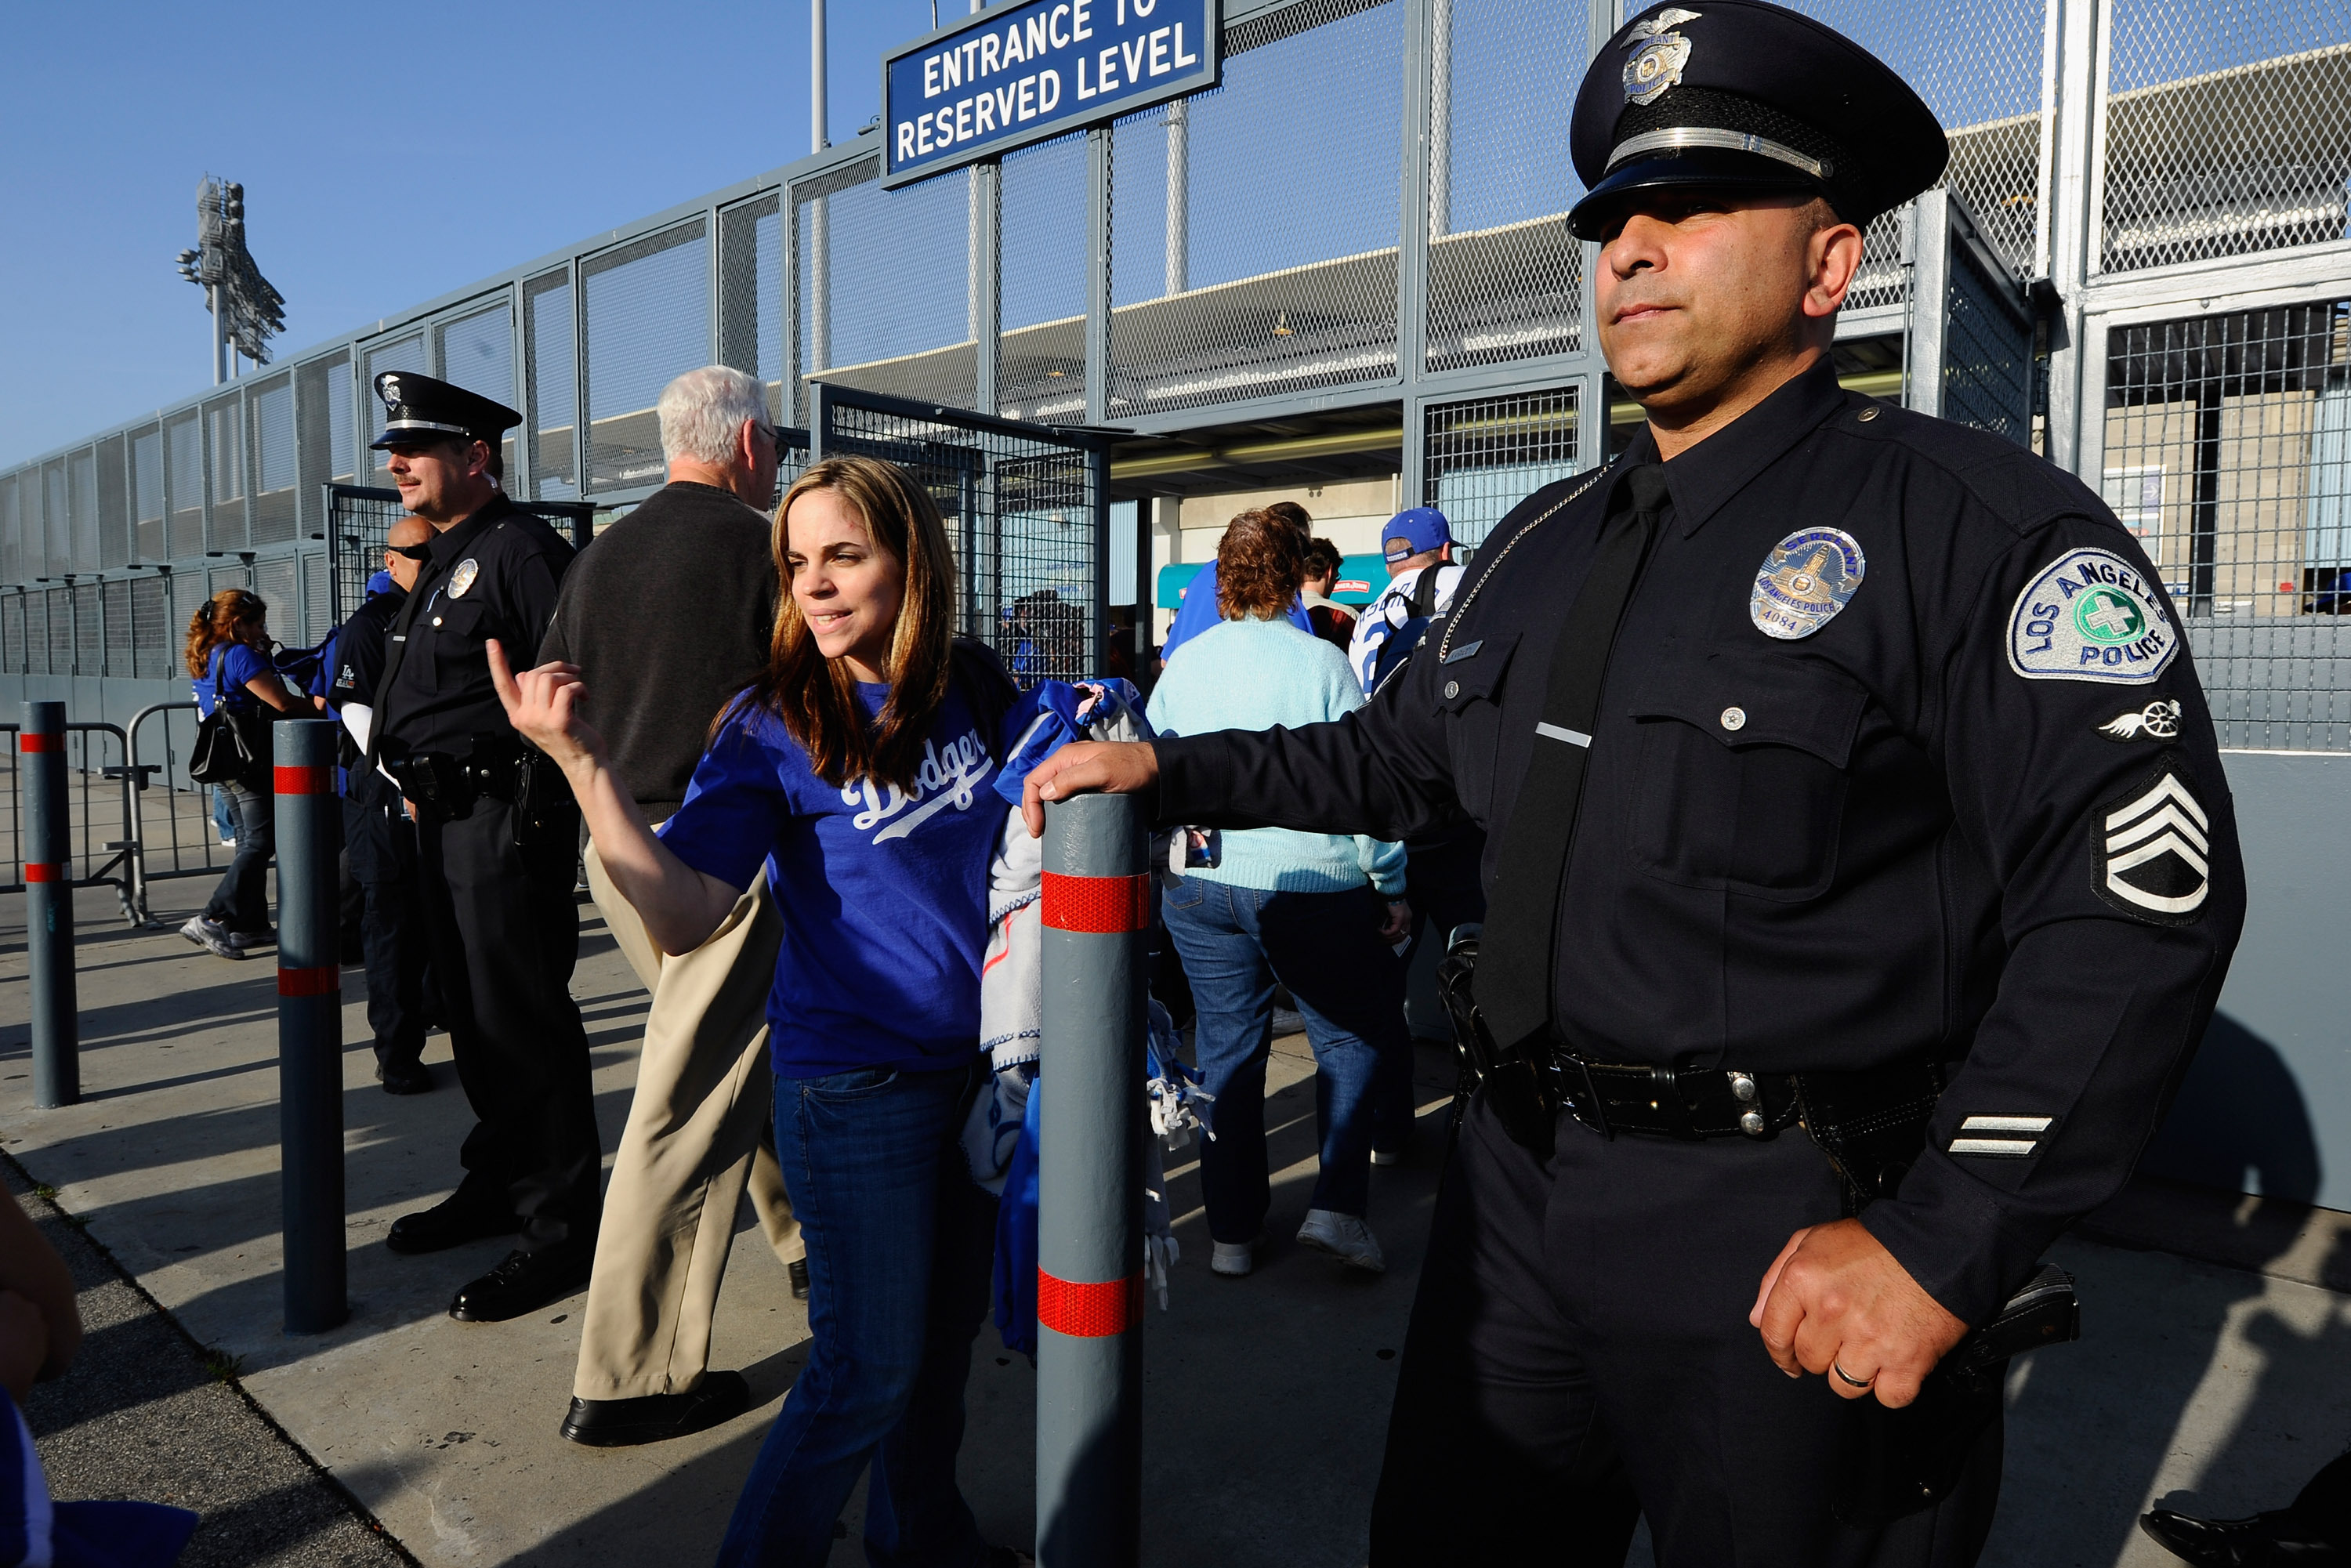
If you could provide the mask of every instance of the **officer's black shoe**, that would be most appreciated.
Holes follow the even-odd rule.
[[[2314,1537],[2288,1510],[2233,1520],[2202,1520],[2167,1510],[2158,1510],[2142,1516],[2139,1524],[2146,1534],[2181,1559],[2207,1568],[2351,1568],[2351,1552]]]
[[[420,1062],[407,1063],[385,1063],[379,1061],[375,1076],[386,1092],[396,1095],[409,1095],[429,1092],[435,1086],[430,1071]]]
[[[810,1295],[810,1277],[806,1258],[791,1260],[788,1265],[788,1272],[791,1295],[795,1300],[806,1301]]]
[[[516,1249],[494,1269],[463,1287],[454,1298],[448,1315],[461,1322],[504,1322],[582,1290],[589,1282],[594,1246],[590,1243],[567,1242],[534,1250]]]
[[[394,1222],[386,1237],[386,1246],[395,1252],[413,1255],[434,1252],[486,1237],[511,1234],[519,1228],[519,1220],[510,1213],[453,1197],[432,1208],[402,1217]]]
[[[559,1434],[569,1441],[590,1447],[626,1447],[661,1442],[706,1429],[741,1416],[749,1406],[748,1385],[740,1372],[720,1371],[707,1374],[697,1387],[686,1393],[605,1400],[573,1399]]]

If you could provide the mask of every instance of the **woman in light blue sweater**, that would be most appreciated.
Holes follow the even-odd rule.
[[[1384,1269],[1378,1243],[1365,1221],[1372,1149],[1373,1084],[1381,1066],[1409,1071],[1402,965],[1389,946],[1408,929],[1403,844],[1269,828],[1223,832],[1218,864],[1189,872],[1165,897],[1165,915],[1197,1005],[1196,1048],[1216,1137],[1202,1144],[1202,1180],[1217,1273],[1249,1274],[1270,1202],[1263,1101],[1276,978],[1296,998],[1316,1059],[1321,1167],[1300,1241],[1369,1271]],[[1299,727],[1336,719],[1364,702],[1341,653],[1286,619],[1302,577],[1302,539],[1284,521],[1255,510],[1234,518],[1219,545],[1216,590],[1224,620],[1188,641],[1170,662],[1149,703],[1149,719],[1163,735]]]

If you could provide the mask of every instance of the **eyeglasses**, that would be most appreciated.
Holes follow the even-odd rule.
[[[778,427],[760,422],[754,421],[755,427],[770,444],[779,456],[784,448],[785,444],[783,431]]]
[[[429,544],[418,543],[403,547],[386,545],[387,552],[420,563],[431,559],[431,549]]]

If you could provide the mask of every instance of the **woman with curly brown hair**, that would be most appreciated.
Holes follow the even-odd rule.
[[[189,623],[183,655],[201,713],[209,717],[217,704],[241,718],[268,720],[276,714],[298,715],[302,707],[277,674],[266,619],[266,602],[244,589],[226,589],[200,604]],[[204,910],[181,927],[182,936],[222,957],[240,960],[270,936],[266,875],[274,850],[274,798],[267,774],[266,729],[256,730],[265,736],[261,763],[254,775],[219,786],[230,798],[239,823],[235,857]]]
[[[1202,1183],[1217,1274],[1249,1274],[1271,1201],[1262,1106],[1277,978],[1296,998],[1316,1060],[1321,1167],[1299,1241],[1359,1269],[1381,1271],[1384,1260],[1365,1218],[1372,1151],[1372,1087],[1378,1070],[1408,1056],[1401,965],[1389,946],[1409,927],[1402,844],[1266,827],[1222,833],[1218,865],[1188,871],[1164,899],[1165,920],[1197,1004],[1196,1047],[1205,1089],[1214,1096],[1213,1139],[1202,1145]],[[1303,540],[1281,518],[1256,510],[1235,517],[1218,547],[1217,592],[1223,619],[1188,642],[1182,660],[1171,662],[1149,701],[1149,718],[1162,735],[1302,727],[1338,718],[1364,703],[1341,652],[1287,619],[1303,574]]]

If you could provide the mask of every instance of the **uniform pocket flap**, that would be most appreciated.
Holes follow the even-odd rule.
[[[1771,653],[1675,643],[1644,673],[1635,689],[1630,716],[1639,719],[1677,719],[1733,749],[1767,745],[1794,747],[1843,769],[1846,765],[1867,698],[1865,692],[1826,666]]]
[[[1437,664],[1434,683],[1440,711],[1459,714],[1471,701],[1495,701],[1520,637],[1517,632],[1489,633],[1479,639],[1459,641],[1440,657],[1438,643],[1428,643],[1413,656],[1427,656]]]

